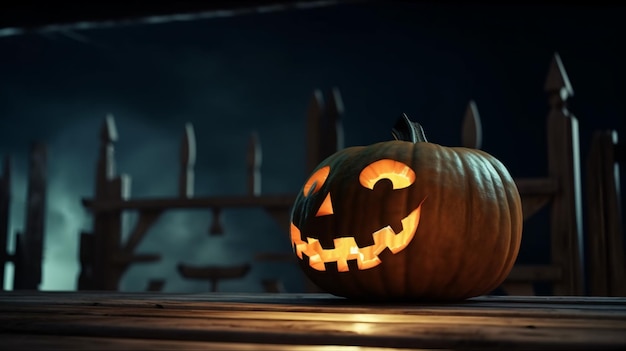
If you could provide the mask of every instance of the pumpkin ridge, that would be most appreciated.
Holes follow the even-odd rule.
[[[510,206],[509,199],[506,193],[497,193],[499,197],[498,202],[503,208],[498,212],[500,216],[502,213],[509,214],[509,216],[501,216],[499,223],[500,232],[497,238],[501,239],[503,233],[507,233],[505,237],[509,240],[501,249],[505,252],[500,252],[501,258],[497,261],[501,262],[499,272],[498,274],[493,275],[491,282],[487,285],[489,288],[488,293],[498,287],[501,283],[501,278],[503,275],[510,257],[511,234],[510,234],[512,229],[510,223]],[[491,162],[485,162],[490,168],[491,172],[490,172],[492,179],[495,179],[494,172],[498,175],[499,185],[503,190],[506,186],[505,182],[507,179],[502,177],[502,176],[493,165],[493,160],[490,159]],[[505,205],[507,209],[504,209]]]
[[[414,279],[408,282],[411,289],[411,295],[423,296],[430,292],[438,290],[436,279],[437,278],[433,272],[436,268],[432,266],[432,263],[428,262],[425,267],[418,270],[421,273],[420,282],[416,284]],[[443,168],[441,155],[444,151],[438,145],[424,142],[414,144],[414,154],[417,159],[417,165],[423,165],[425,158],[427,163],[432,161],[436,162],[432,169],[439,170]],[[438,238],[435,236],[441,233],[431,233],[432,227],[427,225],[422,230],[422,234],[418,243],[425,247],[430,247],[433,243],[437,244]],[[435,192],[432,196],[428,194],[429,198],[434,199],[431,203],[435,213],[442,213],[444,206],[442,199],[442,187],[436,187],[428,190]],[[442,228],[441,223],[441,219],[437,215],[437,221],[434,226],[437,229]],[[423,261],[424,257],[416,257],[411,260],[416,260]],[[428,244],[423,242],[428,239]],[[428,153],[424,152],[424,149],[427,149]],[[432,299],[432,296],[425,297]],[[420,172],[420,177],[424,176]],[[429,251],[424,253],[431,254]],[[435,155],[428,154],[432,153]]]
[[[507,223],[509,227],[508,236],[509,238],[508,253],[501,272],[491,287],[491,290],[496,289],[507,277],[516,261],[520,246],[522,234],[523,215],[522,212],[521,201],[517,187],[514,181],[510,176],[504,165],[498,160],[494,158],[490,163],[494,169],[502,179],[507,179],[509,184],[504,188],[507,207],[510,219]],[[517,191],[514,192],[510,190],[510,187],[514,187]],[[511,211],[512,206],[516,211]]]
[[[491,286],[500,273],[496,275],[490,273],[496,265],[499,267],[498,272],[501,272],[508,257],[508,248],[503,252],[499,252],[502,246],[509,246],[501,244],[503,233],[508,233],[510,229],[507,223],[506,211],[501,208],[504,204],[508,208],[508,200],[504,194],[497,189],[504,189],[505,183],[501,176],[496,177],[497,173],[491,165],[490,158],[486,159],[484,153],[475,153],[475,151],[473,156],[479,156],[483,159],[476,159],[482,167],[488,168],[481,176],[489,176],[489,181],[485,180],[484,185],[488,186],[488,190],[496,196],[495,202],[490,202],[489,208],[485,210],[493,216],[491,222],[497,223],[496,228],[485,228],[482,230],[495,230],[494,235],[485,235],[482,231],[481,234],[492,240],[484,244],[484,251],[489,253],[491,259],[486,265],[482,265],[480,275],[475,274],[474,278],[481,282],[480,284],[472,286],[463,293],[462,296],[475,296],[491,292],[492,289],[486,289],[485,286]]]
[[[484,234],[482,230],[478,233],[475,231],[480,230],[473,219],[477,215],[482,215],[482,213],[476,214],[475,203],[475,196],[478,194],[474,194],[475,189],[473,188],[471,183],[476,181],[474,178],[469,176],[473,173],[471,168],[475,165],[469,163],[474,160],[472,158],[473,156],[471,150],[465,150],[453,149],[463,166],[463,173],[462,178],[465,179],[465,183],[467,195],[467,202],[469,206],[465,205],[466,219],[467,217],[465,230],[464,241],[477,239],[473,237],[477,235],[482,237]],[[478,270],[470,273],[466,273],[464,277],[462,275],[463,267],[467,267],[468,263],[469,255],[461,255],[460,268],[456,272],[454,281],[456,282],[459,276],[466,280],[470,279],[469,282],[461,282],[460,286],[466,286],[466,291],[460,290],[457,297],[466,295],[468,290],[472,290],[476,289],[476,284],[480,285],[482,283],[476,273]],[[465,158],[460,158],[459,152],[465,152]],[[480,270],[484,272],[485,268],[481,265]],[[480,188],[484,188],[484,183],[480,184]],[[472,236],[472,238],[468,238],[468,234]],[[471,266],[476,267],[476,265],[468,265]],[[471,274],[471,278],[467,277]]]
[[[453,273],[448,276],[447,281],[442,281],[441,292],[447,299],[451,297],[447,295],[449,291],[458,291],[458,286],[462,286],[468,283],[459,284],[459,278],[462,274],[464,267],[468,267],[465,262],[469,255],[460,255],[455,253],[459,252],[463,252],[468,233],[472,233],[471,227],[472,223],[471,219],[473,199],[472,195],[471,179],[467,176],[468,172],[468,168],[464,159],[462,159],[457,151],[449,148],[447,158],[454,158],[457,168],[458,172],[451,172],[446,175],[451,178],[452,184],[459,185],[463,185],[463,189],[457,189],[458,192],[464,196],[469,206],[464,206],[464,210],[462,214],[464,218],[462,222],[466,223],[466,227],[460,232],[452,233],[448,232],[445,236],[453,236],[450,239],[455,245],[447,249],[455,251],[453,257],[461,257],[455,261],[455,266],[448,265],[445,270]],[[457,215],[462,215],[459,212]]]
[[[406,268],[411,266],[411,259],[413,255],[404,255],[401,269],[404,270],[398,274],[404,278],[399,279],[400,290],[404,296],[410,296],[409,291],[409,286],[411,285],[410,278],[410,269]],[[411,152],[408,153],[409,161],[408,165],[412,165],[416,164],[415,155],[415,146],[411,146]],[[409,206],[412,199],[412,195],[408,194],[405,198],[404,208]],[[414,236],[412,241],[419,243],[418,236],[418,232],[420,227],[419,224],[415,231]],[[410,242],[406,249],[408,249],[411,244]],[[422,207],[424,199],[420,205]],[[415,182],[417,182],[417,178],[416,176]]]

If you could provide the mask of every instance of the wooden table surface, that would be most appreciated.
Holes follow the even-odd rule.
[[[626,350],[626,298],[526,297],[485,296],[453,304],[388,304],[382,305],[358,303],[324,294],[227,294],[223,293],[187,294],[97,292],[0,292],[0,350],[258,350],[290,350],[294,351],[313,350],[343,351],[347,350],[440,349],[497,349],[508,350],[529,349],[594,350],[607,349]]]

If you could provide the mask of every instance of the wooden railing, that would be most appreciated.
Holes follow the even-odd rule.
[[[78,285],[78,290],[117,290],[120,279],[131,264],[139,262],[153,262],[161,259],[159,254],[136,254],[135,250],[148,231],[165,211],[175,209],[203,208],[212,211],[213,215],[209,232],[214,235],[225,232],[220,220],[224,209],[240,207],[252,207],[261,208],[276,220],[285,231],[289,230],[290,209],[295,199],[295,193],[273,194],[261,194],[261,147],[259,137],[255,131],[250,136],[247,157],[247,194],[240,195],[194,197],[195,132],[191,124],[186,125],[183,135],[180,154],[179,192],[177,197],[130,199],[130,177],[124,174],[118,175],[115,170],[114,143],[118,138],[113,116],[107,116],[101,130],[101,143],[97,165],[95,188],[95,198],[83,200],[83,205],[91,211],[94,217],[93,233],[81,233],[80,257],[81,269]],[[307,143],[306,168],[307,173],[322,160],[342,147],[341,116],[343,110],[339,91],[335,88],[329,95],[328,103],[325,104],[321,92],[314,91],[307,115]],[[178,267],[180,274],[189,279],[202,279],[212,282],[212,289],[216,288],[219,280],[243,277],[248,271],[249,265],[237,266],[196,266],[180,263]],[[122,242],[121,224],[122,212],[135,209],[140,215],[126,242]],[[154,280],[149,283],[152,290],[163,286],[163,282]],[[265,286],[278,286],[270,282],[264,282]],[[290,256],[284,255],[279,258],[285,260]],[[261,253],[257,258],[262,259],[266,256]]]

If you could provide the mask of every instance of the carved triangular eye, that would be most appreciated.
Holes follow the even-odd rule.
[[[383,159],[374,162],[365,167],[361,172],[359,178],[361,185],[372,190],[377,182],[382,179],[389,179],[392,183],[394,189],[399,189],[409,187],[415,180],[415,172],[407,165],[401,162],[389,159]]]
[[[334,213],[331,197],[329,192],[326,197],[322,203],[316,214],[316,217],[335,214]]]
[[[330,166],[324,166],[313,173],[307,181],[304,186],[303,191],[303,196],[307,197],[319,191],[325,182],[330,172]]]

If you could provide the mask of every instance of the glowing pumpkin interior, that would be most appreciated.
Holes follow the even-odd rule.
[[[333,238],[334,248],[323,248],[319,240],[308,236],[303,240],[300,229],[292,223],[290,232],[293,249],[296,255],[301,259],[307,256],[310,267],[318,271],[326,271],[326,263],[335,262],[339,272],[349,271],[348,261],[355,261],[359,270],[370,269],[382,263],[378,255],[388,248],[394,255],[406,248],[413,238],[419,224],[421,208],[421,204],[401,220],[403,229],[397,233],[388,225],[372,233],[374,244],[360,248],[353,236]],[[373,190],[376,183],[384,179],[390,181],[394,190],[408,187],[415,182],[415,172],[408,166],[401,162],[389,159],[382,159],[369,164],[359,173],[359,182],[364,187]],[[303,187],[303,196],[308,197],[320,191],[331,172],[330,166],[324,166],[312,174]],[[315,217],[334,215],[332,198],[330,191],[326,196],[317,210]]]

